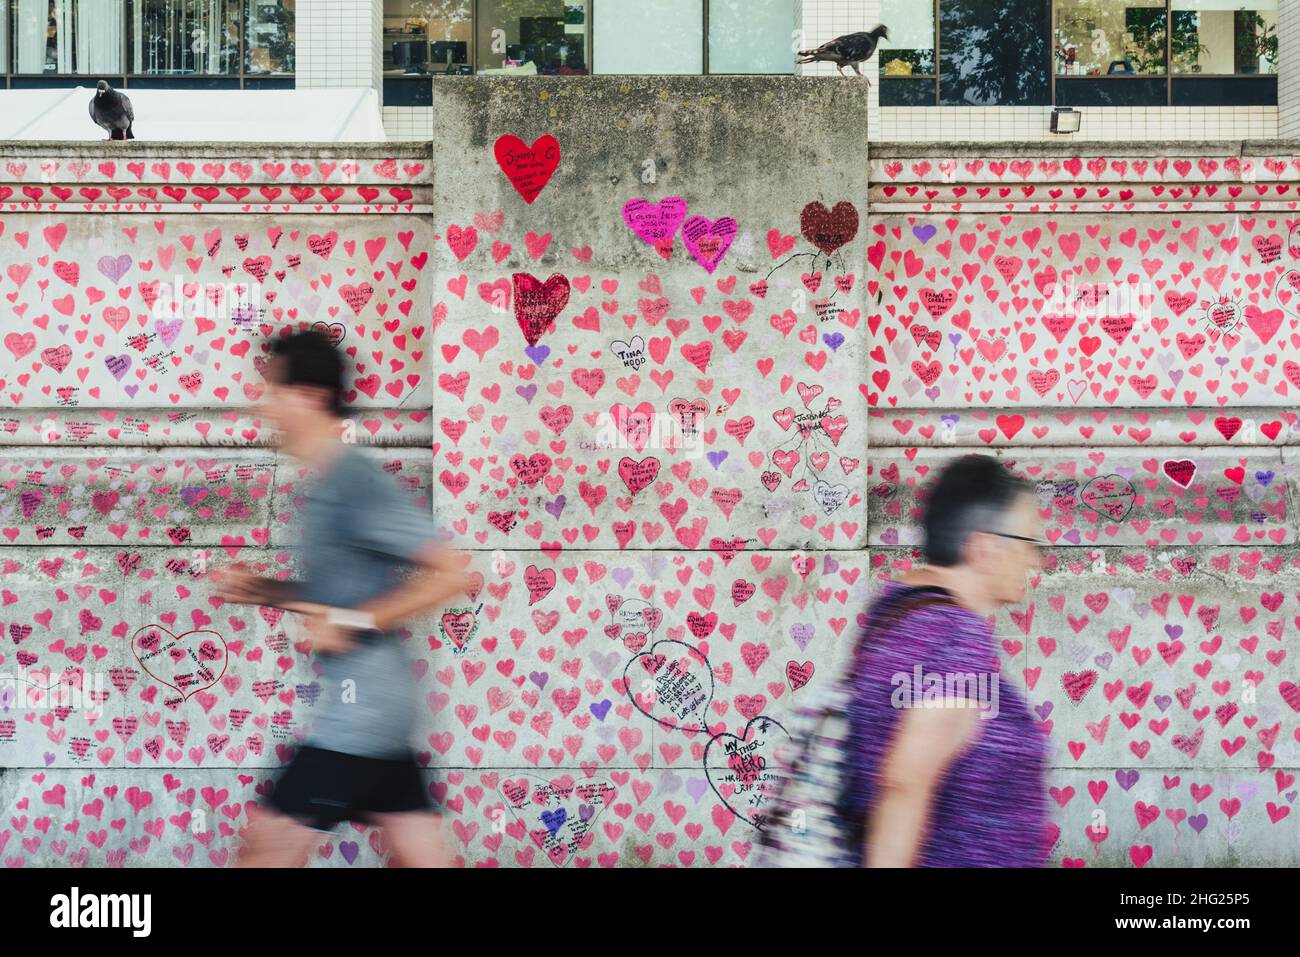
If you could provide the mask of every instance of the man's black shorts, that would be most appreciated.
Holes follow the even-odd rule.
[[[300,747],[290,764],[279,774],[269,804],[281,813],[302,820],[315,830],[330,831],[341,821],[369,821],[372,814],[411,812],[431,809],[420,769],[413,755],[390,759],[363,757],[306,746]]]

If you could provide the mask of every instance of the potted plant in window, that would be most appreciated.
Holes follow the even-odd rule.
[[[1199,63],[1199,58],[1202,53],[1208,52],[1208,47],[1199,42],[1199,35],[1197,15],[1194,11],[1175,11],[1171,32],[1170,47],[1175,72],[1186,73],[1200,73],[1202,69]]]
[[[1243,10],[1236,12],[1235,55],[1237,72],[1254,74],[1259,72],[1259,62],[1262,58],[1267,64],[1269,72],[1275,72],[1278,55],[1278,39],[1276,25],[1270,25],[1257,12]]]

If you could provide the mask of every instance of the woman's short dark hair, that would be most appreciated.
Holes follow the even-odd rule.
[[[343,417],[345,409],[343,398],[344,378],[342,357],[324,333],[314,329],[291,332],[272,341],[270,354],[283,360],[284,384],[313,386],[329,390],[329,409],[335,416]]]
[[[1033,493],[1029,482],[1013,473],[997,459],[988,455],[972,454],[951,461],[942,469],[929,491],[925,505],[923,554],[928,563],[940,566],[953,566],[962,563],[965,543],[970,534],[977,531],[998,531],[1003,529],[1007,513],[1019,495]]]

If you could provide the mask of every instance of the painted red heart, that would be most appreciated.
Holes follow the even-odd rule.
[[[531,147],[515,135],[507,134],[496,139],[494,150],[496,161],[526,203],[531,204],[551,179],[560,161],[561,152],[559,143],[551,134],[545,134],[535,140]]]
[[[811,202],[801,210],[800,227],[802,235],[811,243],[827,255],[847,244],[856,236],[859,226],[859,215],[854,205],[847,201],[841,201],[830,209],[820,202]]]
[[[554,328],[554,321],[568,302],[570,294],[570,284],[568,278],[558,273],[551,275],[544,283],[528,273],[515,273],[512,277],[514,288],[514,310],[516,320],[529,346],[536,346],[542,335]]]

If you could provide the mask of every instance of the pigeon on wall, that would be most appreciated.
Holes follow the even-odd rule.
[[[798,56],[806,58],[795,62],[802,64],[824,61],[835,63],[838,71],[843,76],[843,66],[851,66],[859,76],[863,76],[858,64],[867,60],[873,55],[881,38],[889,39],[887,26],[880,25],[867,32],[856,32],[838,37],[814,49],[798,51]]]
[[[97,86],[97,90],[89,105],[90,116],[96,124],[110,133],[109,139],[114,140],[134,139],[132,128],[134,117],[132,105],[127,96],[111,88],[107,81],[100,80]]]

